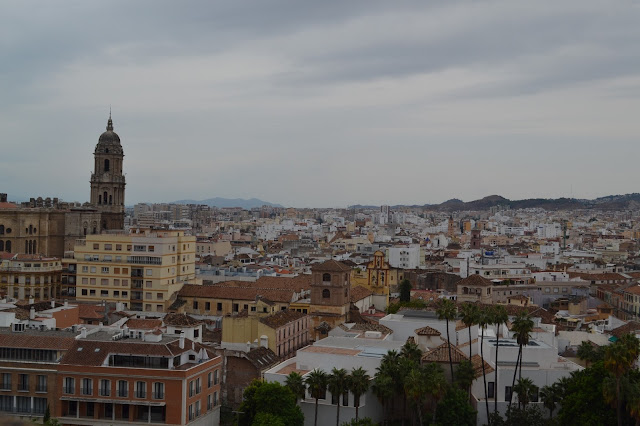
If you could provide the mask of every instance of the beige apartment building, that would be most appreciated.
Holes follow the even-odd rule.
[[[87,235],[85,239],[77,240],[75,248],[75,257],[77,262],[76,299],[82,301],[124,302],[125,308],[132,310],[164,312],[172,302],[172,296],[186,283],[195,283],[195,256],[196,238],[191,236],[185,236],[183,231],[145,230],[132,231],[132,233],[105,233],[98,235]]]

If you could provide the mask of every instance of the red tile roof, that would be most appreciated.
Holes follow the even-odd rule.
[[[192,297],[218,299],[225,299],[246,300],[255,301],[259,296],[275,302],[282,302],[289,303],[293,300],[294,292],[293,290],[238,287],[208,286],[185,284],[178,293],[178,297]]]
[[[311,271],[316,271],[325,272],[323,271],[332,272],[350,272],[351,268],[343,263],[333,260],[328,260],[320,264],[316,264],[311,267]]]
[[[372,295],[373,293],[372,291],[362,286],[356,286],[351,288],[350,300],[353,304],[354,303]]]
[[[422,363],[439,362],[449,362],[449,344],[446,342],[441,345],[425,353],[422,358]],[[453,363],[458,363],[469,358],[459,349],[455,345],[451,345],[451,358]]]
[[[162,326],[162,320],[158,319],[140,319],[132,318],[126,321],[126,326],[131,329],[147,329],[151,330]]]
[[[463,286],[492,286],[493,284],[491,281],[477,274],[473,274],[457,282],[456,285],[458,286],[462,285]]]
[[[441,334],[442,333],[432,327],[426,326],[415,330],[415,333],[419,336],[440,336]]]

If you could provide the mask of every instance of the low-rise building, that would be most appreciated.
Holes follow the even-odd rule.
[[[0,253],[0,296],[7,296],[16,299],[26,300],[32,298],[36,300],[47,300],[54,297],[59,297],[61,289],[62,263],[59,258],[42,256],[35,254],[22,254]]]

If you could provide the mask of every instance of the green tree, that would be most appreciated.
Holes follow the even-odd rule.
[[[469,402],[469,399],[465,392],[459,389],[451,388],[445,393],[444,397],[437,406],[436,421],[438,425],[464,426],[465,425],[472,426],[476,425],[476,412]]]
[[[626,335],[616,342],[606,347],[604,355],[604,368],[614,377],[611,379],[615,384],[615,396],[614,400],[616,408],[618,426],[623,425],[622,409],[623,405],[622,390],[623,377],[633,366],[637,358],[640,351],[640,342],[634,335]],[[610,400],[612,399],[609,393],[605,392],[604,396]]]
[[[595,348],[593,344],[589,341],[585,339],[579,346],[577,350],[577,355],[579,359],[585,361],[587,367],[592,363],[602,358],[601,351]]]
[[[501,305],[496,305],[492,307],[489,315],[490,317],[490,322],[496,324],[496,336],[495,357],[494,372],[495,381],[494,388],[495,390],[499,389],[498,380],[499,375],[498,372],[498,356],[500,332],[500,326],[504,324],[508,321],[508,315],[505,307]],[[494,396],[494,412],[497,413],[497,406],[498,398]]]
[[[538,387],[535,385],[531,379],[524,377],[526,378],[520,378],[516,384],[513,388],[513,391],[518,394],[518,406],[522,405],[523,408],[526,408],[532,397],[538,391]]]
[[[285,381],[285,385],[291,390],[298,400],[305,398],[306,387],[303,378],[299,373],[295,372],[291,372],[287,377]]]
[[[478,319],[478,309],[477,305],[470,303],[464,303],[461,307],[460,311],[461,313],[461,319],[464,324],[468,329],[469,339],[469,360],[472,356],[472,346],[471,342],[472,340],[471,327],[477,323]]]
[[[456,379],[455,382],[458,387],[462,390],[466,391],[469,397],[472,383],[475,379],[475,370],[472,364],[469,360],[462,360],[456,369],[455,374]]]
[[[271,413],[260,412],[256,414],[251,426],[286,426],[286,425],[283,419],[276,415]]]
[[[405,358],[417,364],[420,363],[423,352],[420,348],[415,342],[409,340],[402,346],[401,350],[400,355]]]
[[[355,412],[356,416],[356,422],[359,417],[360,397],[367,392],[370,386],[370,377],[367,373],[362,367],[357,367],[359,368],[353,369],[349,377],[349,390],[353,393],[354,397]]]
[[[337,402],[336,426],[340,425],[339,424],[340,409],[342,396],[348,391],[349,380],[347,371],[343,368],[338,369],[334,367],[331,373],[328,378],[328,388],[332,395],[332,396]]]
[[[520,364],[519,376],[521,379],[522,373],[522,362],[523,346],[526,346],[529,342],[530,338],[530,334],[533,329],[534,325],[533,321],[527,312],[523,311],[516,316],[512,324],[512,331],[519,347],[512,383],[512,389],[514,389],[516,378],[518,371],[518,364]],[[511,405],[513,393],[513,391],[510,396],[509,405],[509,410]]]
[[[399,298],[400,302],[409,302],[411,299],[411,291],[412,287],[410,281],[407,279],[403,279],[405,280],[402,280],[399,286],[400,297]]]
[[[343,422],[341,426],[376,426],[370,417],[365,417],[365,418],[359,419],[358,420],[354,419],[348,422]]]
[[[242,413],[239,420],[239,426],[252,426],[256,420],[263,421],[268,418],[274,418],[267,415],[276,417],[282,420],[283,424],[287,426],[302,426],[304,422],[304,417],[300,408],[297,404],[296,397],[289,388],[276,382],[266,382],[255,380],[245,390],[242,403],[239,410]],[[261,414],[260,418],[256,417]]]
[[[561,397],[561,392],[560,387],[556,382],[552,385],[548,386],[543,386],[540,390],[540,397],[542,401],[544,406],[549,410],[549,419],[553,418],[553,413],[556,407],[559,402]]]
[[[325,392],[326,394],[328,376],[324,371],[315,369],[309,373],[305,379],[305,383],[311,395],[315,400],[314,426],[317,426],[318,414],[318,402],[320,398],[324,398]]]
[[[427,391],[433,402],[433,422],[435,422],[437,410],[437,406],[449,387],[445,377],[444,372],[440,366],[435,363],[432,363],[423,365],[424,372],[424,376],[426,379]]]
[[[558,423],[562,425],[607,426],[612,426],[616,424],[616,412],[608,406],[603,397],[603,382],[609,375],[604,366],[603,361],[598,361],[587,369],[573,372],[569,378],[556,382],[561,395],[560,408],[556,416]]]
[[[422,414],[422,407],[424,403],[424,399],[427,394],[427,383],[424,370],[419,366],[415,366],[409,373],[405,379],[404,388],[405,393],[412,401],[416,408],[419,424],[423,425]]]
[[[436,311],[437,315],[440,320],[444,319],[446,321],[447,341],[448,345],[449,361],[451,377],[452,384],[453,383],[454,377],[451,348],[450,337],[449,325],[449,321],[455,320],[457,315],[457,311],[456,306],[454,302],[448,299],[442,299],[440,305]]]
[[[481,338],[480,351],[482,367],[484,390],[484,397],[486,408],[487,415],[489,419],[489,424],[491,424],[491,417],[489,417],[489,405],[487,387],[486,375],[486,371],[484,359],[484,332],[487,326],[490,322],[490,318],[486,310],[479,310],[477,318],[478,324],[480,328],[481,334]]]
[[[390,375],[386,374],[386,372],[382,372],[378,371],[376,375],[372,384],[372,391],[378,399],[382,405],[383,409],[383,417],[387,418],[388,412],[387,414],[388,408],[387,407],[390,401],[394,401],[393,400],[395,393],[393,380]]]

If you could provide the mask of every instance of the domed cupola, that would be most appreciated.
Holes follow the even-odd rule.
[[[118,134],[113,131],[113,122],[110,114],[105,132],[100,135],[98,144],[96,146],[95,153],[104,153],[123,154],[122,148]]]

